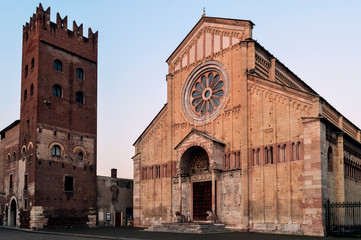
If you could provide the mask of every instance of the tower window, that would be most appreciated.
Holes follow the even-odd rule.
[[[25,78],[28,76],[28,65],[26,65],[25,68],[25,74],[24,72]]]
[[[51,154],[54,156],[61,156],[61,149],[59,145],[54,145],[51,150]]]
[[[34,68],[34,58],[32,58],[31,63],[31,70],[35,69]]]
[[[27,90],[25,90],[24,93],[24,101],[28,100],[27,99]]]
[[[76,77],[82,79],[84,78],[84,73],[82,69],[80,68],[79,67],[76,71]]]
[[[30,89],[30,96],[34,95],[33,94],[34,87],[33,84],[31,84]]]
[[[60,60],[55,60],[54,63],[54,70],[60,71],[61,73],[62,69],[62,64]]]
[[[15,163],[16,159],[16,153],[14,151],[13,156],[13,160]]]
[[[11,159],[11,157],[10,152],[7,157],[7,163],[10,163]]]
[[[10,174],[9,185],[9,189],[12,189],[13,187],[13,176],[14,175]]]
[[[28,210],[28,199],[24,199],[24,210]]]
[[[73,183],[74,177],[70,176],[65,176],[64,189],[67,192],[73,192]]]
[[[82,161],[84,157],[84,156],[83,152],[79,152],[77,156],[77,160]]]
[[[79,103],[83,104],[84,102],[84,97],[83,93],[79,91],[80,92],[76,92],[76,102]]]
[[[26,150],[25,149],[27,148],[23,147],[22,150],[22,158],[25,158],[26,156]]]
[[[28,174],[25,174],[24,177],[24,190],[28,190]]]
[[[60,85],[54,85],[53,88],[53,95],[57,97],[62,97],[62,90]]]

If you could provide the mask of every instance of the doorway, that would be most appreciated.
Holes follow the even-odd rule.
[[[117,227],[121,227],[122,225],[122,214],[123,216],[122,212],[116,212],[115,215],[115,226]]]
[[[10,226],[12,227],[16,227],[16,220],[17,216],[16,216],[17,214],[16,213],[17,211],[16,202],[14,199],[11,201],[10,212]]]
[[[212,211],[212,183],[211,181],[207,181],[205,182],[197,182],[193,183],[193,220],[196,221],[206,221],[208,216],[207,211]]]

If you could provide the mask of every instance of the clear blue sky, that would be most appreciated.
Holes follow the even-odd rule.
[[[276,1],[261,0],[243,1],[168,0],[160,1],[125,1],[115,0],[109,1],[82,0],[42,1],[43,8],[51,7],[51,20],[55,21],[57,11],[63,17],[68,15],[68,27],[72,30],[72,20],[84,24],[84,34],[88,27],[99,32],[98,65],[98,175],[110,175],[110,168],[118,168],[118,177],[133,178],[132,159],[134,152],[133,143],[166,102],[166,82],[167,66],[165,61],[201,17],[204,6],[208,16],[244,19],[251,20],[255,25],[253,37],[357,126],[361,128],[361,107],[359,106],[361,94],[361,13],[361,0],[336,1],[328,0]],[[14,0],[1,2],[0,25],[1,29],[0,48],[0,130],[19,118],[20,106],[21,55],[22,41],[22,27],[34,12],[40,1],[24,0]]]

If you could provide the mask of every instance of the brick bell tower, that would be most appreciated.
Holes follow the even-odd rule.
[[[67,17],[63,18],[57,13],[56,23],[50,22],[50,7],[44,11],[41,3],[30,20],[23,28],[22,74],[21,89],[21,102],[19,152],[26,163],[24,171],[24,182],[23,203],[27,205],[19,210],[19,216],[22,226],[33,228],[76,225],[95,225],[96,195],[96,172],[97,164],[96,157],[97,135],[97,39],[98,33],[93,33],[89,27],[88,37],[83,37],[83,24],[78,26],[74,20],[72,31],[67,28]]]

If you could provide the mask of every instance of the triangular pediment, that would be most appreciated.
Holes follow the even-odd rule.
[[[252,29],[254,24],[250,21],[246,20],[241,20],[221,18],[209,17],[203,16],[167,60],[167,62],[174,71],[176,71],[182,68],[195,63],[213,55],[217,55],[222,51],[244,40],[252,37]]]
[[[192,129],[177,145],[174,149],[176,150],[182,146],[187,145],[189,145],[188,142],[194,142],[192,138],[197,137],[198,141],[199,142],[200,142],[200,138],[206,141],[210,141],[214,143],[221,144],[219,145],[225,146],[226,144],[210,136],[205,133],[195,129]]]

